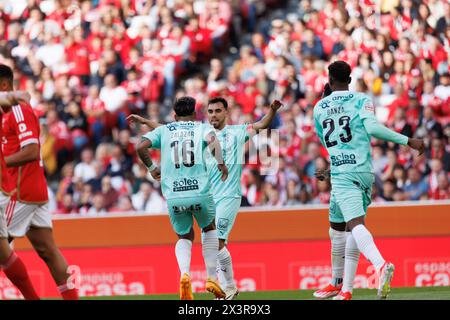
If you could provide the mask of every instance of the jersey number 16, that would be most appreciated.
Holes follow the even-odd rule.
[[[182,162],[185,167],[191,167],[193,166],[195,162],[193,148],[194,150],[194,142],[191,140],[185,140],[182,144]],[[173,141],[170,146],[175,149],[174,150],[174,154],[175,168],[178,169],[180,168],[179,149],[179,141]]]

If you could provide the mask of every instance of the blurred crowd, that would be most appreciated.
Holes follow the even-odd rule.
[[[253,122],[264,116],[272,99],[280,99],[284,105],[271,127],[279,131],[279,140],[270,137],[281,153],[277,174],[264,175],[255,164],[245,166],[242,180],[243,206],[279,206],[309,204],[328,204],[331,186],[314,178],[314,170],[327,167],[326,153],[315,134],[312,116],[314,105],[320,98],[327,76],[327,63],[336,60],[346,60],[353,67],[351,89],[363,92],[373,97],[378,119],[391,128],[406,135],[425,138],[427,154],[420,158],[404,147],[373,140],[373,154],[376,177],[373,198],[375,202],[450,198],[449,176],[450,166],[450,2],[446,0],[317,0],[286,1],[265,0],[105,0],[83,1],[61,0],[7,0],[0,2],[0,61],[14,68],[16,89],[28,90],[32,97],[31,104],[41,121],[42,155],[49,184],[52,212],[91,215],[135,211],[157,213],[167,210],[157,182],[153,180],[136,157],[135,145],[148,128],[127,123],[127,115],[137,113],[162,122],[173,121],[171,105],[175,97],[186,95],[196,98],[198,119],[205,120],[205,107],[209,97],[222,96],[229,100],[230,124]],[[152,151],[152,158],[158,159],[159,151]]]

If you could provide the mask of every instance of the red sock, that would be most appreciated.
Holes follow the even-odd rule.
[[[64,300],[79,300],[78,291],[76,288],[70,289],[68,288],[66,284],[64,284],[57,287]]]
[[[14,251],[13,251],[8,259],[2,264],[3,270],[5,274],[8,278],[20,291],[26,300],[39,300],[39,296],[37,295],[28,275],[26,268],[21,259],[17,255]]]

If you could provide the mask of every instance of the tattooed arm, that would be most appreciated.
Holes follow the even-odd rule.
[[[151,148],[152,144],[151,140],[146,139],[142,139],[142,141],[138,144],[137,149],[137,153],[139,157],[144,164],[148,169],[154,179],[159,181],[160,179],[160,169],[154,165],[151,159],[149,154],[148,149]]]

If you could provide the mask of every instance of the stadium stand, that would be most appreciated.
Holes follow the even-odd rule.
[[[159,213],[166,210],[158,185],[137,160],[134,145],[147,128],[127,124],[126,116],[134,112],[165,123],[172,120],[171,103],[176,96],[189,95],[196,98],[199,120],[204,120],[204,108],[209,97],[224,96],[229,101],[232,124],[251,122],[261,117],[272,99],[281,99],[285,105],[271,127],[280,131],[279,148],[281,157],[277,174],[264,176],[258,170],[258,164],[245,166],[242,182],[244,196],[243,205],[277,207],[289,205],[327,204],[330,196],[330,184],[315,180],[314,170],[327,166],[326,155],[315,134],[312,117],[313,106],[320,97],[327,78],[326,68],[329,62],[339,59],[347,61],[353,68],[351,89],[364,92],[374,99],[378,118],[388,126],[406,135],[424,138],[427,146],[426,157],[417,158],[405,148],[373,140],[376,181],[373,196],[375,202],[450,198],[450,5],[448,1],[383,0],[379,1],[363,0],[288,1],[164,0],[99,0],[95,1],[9,0],[0,2],[0,62],[14,67],[16,88],[28,91],[32,97],[31,105],[41,120],[42,154],[49,184],[52,212],[99,215],[115,212],[141,211]],[[159,159],[156,151],[151,157]]]

